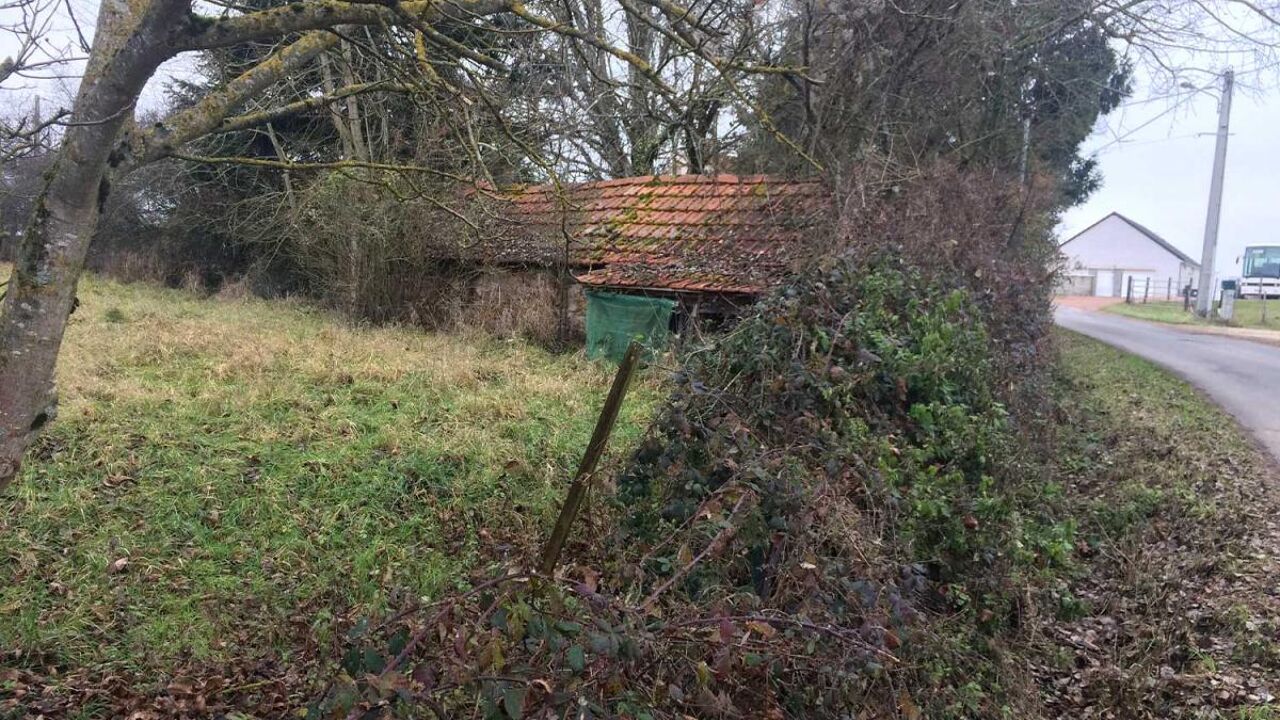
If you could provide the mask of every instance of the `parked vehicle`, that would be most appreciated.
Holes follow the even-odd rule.
[[[1245,298],[1280,297],[1280,245],[1269,245],[1265,246],[1247,246],[1242,257],[1242,274],[1239,297]]]

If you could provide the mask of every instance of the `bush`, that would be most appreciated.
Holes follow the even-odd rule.
[[[422,197],[400,198],[385,188],[393,186],[394,178],[378,178],[386,187],[334,174],[319,178],[298,194],[298,205],[276,242],[280,253],[301,279],[305,295],[352,317],[377,322],[401,322],[444,331],[477,330],[505,338],[521,337],[549,347],[572,336],[560,337],[561,280],[553,268],[490,264],[480,257],[476,246],[501,229],[482,226],[488,208],[477,200],[467,207],[472,218],[445,203],[464,205],[457,187],[442,185],[426,189]]]
[[[246,198],[230,198],[215,184],[197,184],[169,214],[146,213],[156,185],[179,185],[173,165],[159,164],[133,177],[113,192],[92,249],[88,267],[125,282],[148,281],[212,292],[247,292],[264,297],[301,296],[360,321],[403,323],[444,331],[480,331],[504,338],[524,338],[548,347],[560,347],[581,337],[580,297],[567,298],[557,267],[489,262],[475,247],[502,237],[507,224],[480,200],[464,199],[459,187],[442,183],[427,187],[405,184],[392,174],[370,173],[361,178],[334,172],[295,177],[291,193],[265,192]]]
[[[475,580],[481,591],[445,601],[431,620],[416,622],[416,656],[431,659],[407,672],[406,687],[431,691],[444,710],[479,700],[492,718],[585,712],[590,717],[756,716],[761,717],[848,717],[853,708],[886,708],[877,718],[913,708],[929,717],[994,717],[1020,702],[1019,677],[997,649],[1000,632],[1017,623],[1017,578],[1064,561],[1072,530],[1038,514],[1040,487],[996,391],[1000,380],[986,313],[967,288],[932,279],[892,258],[864,262],[847,255],[805,275],[712,345],[690,351],[670,404],[618,484],[614,499],[592,519],[596,542],[571,548],[579,562],[561,582],[525,584],[526,575]],[[379,683],[342,684],[317,711],[391,699],[399,691]],[[377,678],[385,678],[385,659],[406,646],[394,637],[368,646]]]

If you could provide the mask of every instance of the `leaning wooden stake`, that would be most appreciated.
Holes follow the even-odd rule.
[[[544,549],[539,570],[545,575],[552,575],[566,540],[588,490],[590,478],[603,454],[631,381],[640,359],[641,345],[632,341],[619,367],[587,448],[561,509],[552,533]]]

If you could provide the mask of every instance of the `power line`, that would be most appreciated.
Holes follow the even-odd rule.
[[[1278,67],[1280,67],[1280,60],[1253,68],[1242,70],[1235,73],[1236,77],[1249,74],[1258,73]]]
[[[1188,93],[1188,97],[1178,102],[1134,128],[1117,137],[1092,151],[1090,157],[1096,157],[1104,150],[1112,146],[1120,143],[1129,137],[1138,132],[1185,105],[1192,93]]]
[[[1125,103],[1125,108],[1154,102],[1179,98],[1179,100],[1165,110],[1134,128],[1116,137],[1089,153],[1089,157],[1096,157],[1114,146],[1124,142],[1130,137],[1183,106],[1198,93],[1214,88],[1215,84],[1202,87],[1188,87],[1180,92],[1152,97]],[[1280,67],[1280,59],[1263,65],[1235,72],[1234,76],[1237,80],[1244,75],[1253,75]],[[1137,144],[1148,144],[1196,137],[1207,133],[1177,136],[1150,140]]]
[[[1126,109],[1130,107],[1161,101],[1167,101],[1175,98],[1179,98],[1196,92],[1201,89],[1183,89],[1178,92],[1152,96],[1138,100],[1130,100],[1123,102],[1121,107]]]
[[[1138,147],[1153,144],[1205,137],[1214,134],[1211,132],[1198,132],[1185,134],[1132,142],[1126,144],[1126,147]]]

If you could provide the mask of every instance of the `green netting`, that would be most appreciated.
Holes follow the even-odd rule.
[[[586,294],[587,300],[586,321],[587,343],[587,356],[592,359],[603,357],[620,363],[631,340],[637,340],[652,352],[664,348],[669,336],[669,321],[676,302],[667,299],[609,293],[588,290]]]

